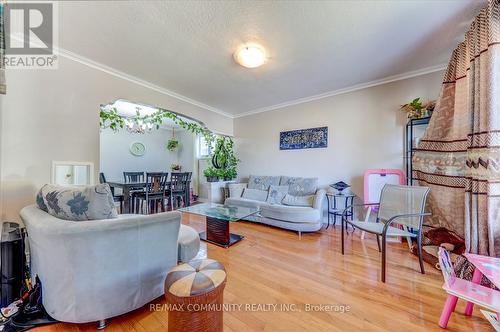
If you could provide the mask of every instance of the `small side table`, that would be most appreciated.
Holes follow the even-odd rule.
[[[350,207],[346,213],[346,217],[353,220],[353,206],[352,206],[355,195],[350,193],[349,194],[337,193],[327,193],[328,207],[328,223],[326,229],[330,226],[330,217],[333,216],[333,225],[335,226],[336,222],[336,218],[338,217],[342,218],[342,213],[349,205]],[[342,208],[342,200],[344,200],[344,205]]]

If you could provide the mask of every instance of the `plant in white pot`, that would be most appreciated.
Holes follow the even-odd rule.
[[[174,164],[176,163],[172,164],[171,165],[171,171],[174,172],[181,172],[182,168],[183,167],[179,164]]]

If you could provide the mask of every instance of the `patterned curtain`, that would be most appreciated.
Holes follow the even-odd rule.
[[[4,58],[5,52],[5,40],[4,17],[4,5],[3,1],[0,1],[0,94],[6,94],[6,90],[5,67]]]
[[[414,157],[414,177],[423,185],[428,185],[432,189],[429,199],[429,209],[433,214],[429,221],[432,225],[445,227],[463,237],[468,251],[485,255],[500,256],[500,0],[489,0],[487,5],[474,20],[462,43],[454,50],[445,75],[440,96],[428,127]]]

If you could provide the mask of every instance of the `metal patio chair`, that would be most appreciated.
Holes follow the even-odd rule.
[[[346,232],[346,225],[349,224],[362,231],[376,235],[378,247],[382,255],[382,272],[381,276],[382,282],[385,282],[386,266],[386,241],[388,236],[396,236],[417,238],[419,261],[421,273],[425,274],[422,253],[422,225],[424,217],[431,214],[424,211],[427,198],[430,188],[421,186],[411,186],[386,184],[382,189],[376,222],[371,222],[355,220],[348,220],[346,212],[350,207],[345,210],[342,216],[342,254],[344,254],[344,232]],[[354,204],[351,206],[360,206],[373,205],[375,204]],[[380,241],[379,237],[382,237],[382,244],[380,247]]]

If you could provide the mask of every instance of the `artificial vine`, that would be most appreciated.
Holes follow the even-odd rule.
[[[237,174],[237,166],[239,160],[234,153],[234,142],[230,137],[220,136],[216,136],[206,128],[196,123],[186,121],[179,115],[170,111],[162,109],[161,108],[149,115],[141,115],[138,110],[132,120],[134,121],[149,124],[152,128],[159,129],[165,119],[169,119],[182,128],[198,136],[203,136],[210,147],[215,140],[215,148],[212,154],[212,166],[205,170],[205,176],[212,177],[230,179],[236,178]],[[116,132],[126,127],[128,120],[120,116],[116,108],[106,110],[101,108],[100,115],[100,129],[106,129],[108,128]],[[167,148],[173,150],[177,147],[178,143],[175,145],[169,141]]]
[[[196,135],[204,137],[208,144],[211,144],[215,138],[214,134],[204,127],[196,123],[186,121],[177,114],[167,110],[159,109],[158,110],[149,115],[141,115],[139,111],[137,111],[136,115],[133,119],[136,121],[142,121],[151,124],[154,128],[159,129],[165,119],[169,119],[171,120],[182,128]],[[109,128],[116,132],[125,127],[126,121],[123,117],[119,115],[116,108],[112,108],[111,110],[107,110],[101,109],[100,114],[100,128],[105,129]]]

